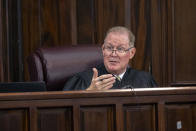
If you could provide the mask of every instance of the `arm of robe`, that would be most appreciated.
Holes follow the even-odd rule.
[[[139,77],[141,78],[139,82],[138,80],[138,83],[143,83],[143,86],[140,87],[145,88],[149,88],[154,87],[158,87],[158,85],[151,74],[147,72],[146,72],[142,73],[143,74]]]
[[[151,87],[158,87],[158,85],[152,76],[151,74],[150,77],[151,79],[148,86]]]
[[[128,77],[129,77],[127,81],[129,81],[129,83],[131,86],[131,88],[145,88],[158,87],[158,85],[151,74],[147,72],[142,71],[132,70],[132,71]]]
[[[75,75],[66,82],[64,87],[63,89],[64,91],[77,90],[86,90],[90,85],[92,77],[92,72],[87,72],[83,73],[79,73]]]

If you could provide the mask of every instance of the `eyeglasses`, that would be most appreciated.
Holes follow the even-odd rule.
[[[103,49],[109,53],[112,53],[116,51],[116,53],[120,54],[124,54],[132,48],[134,47],[131,47],[127,49],[126,49],[122,47],[117,47],[115,51],[114,48],[115,47],[109,46],[104,46],[104,48]]]

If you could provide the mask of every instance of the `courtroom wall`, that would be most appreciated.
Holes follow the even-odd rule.
[[[165,1],[159,0],[103,0],[24,0],[0,0],[0,31],[1,29],[0,38],[0,75],[0,81],[25,81],[29,80],[26,59],[36,48],[48,46],[53,47],[55,46],[70,45],[92,44],[101,45],[103,41],[106,30],[113,26],[121,25],[127,27],[132,30],[136,37],[136,43],[137,53],[130,65],[134,68],[151,72],[160,86],[177,86],[196,85],[196,63],[194,59],[196,55],[194,52],[196,39],[195,36],[196,32],[195,28],[196,22],[196,18],[194,14],[196,3],[194,0],[185,1],[187,0],[167,0]]]

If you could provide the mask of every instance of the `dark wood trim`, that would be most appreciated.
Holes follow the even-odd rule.
[[[159,102],[158,105],[158,117],[162,119],[159,119],[158,122],[158,128],[159,126],[158,130],[161,131],[166,131],[165,125],[166,127],[165,121],[165,117],[164,112],[165,114],[165,110],[164,106],[165,108],[165,103],[163,102]]]
[[[117,129],[115,130],[119,131],[123,131],[124,129],[123,116],[123,107],[122,109],[123,105],[121,104],[116,104],[116,123],[120,123],[117,125],[116,124],[117,128],[116,126]]]
[[[71,3],[71,12],[70,10],[71,16],[71,35],[72,45],[76,45],[78,43],[77,36],[77,16],[76,12],[77,12],[76,0],[71,0],[70,5]]]
[[[151,18],[152,24],[151,28],[152,26],[152,73],[156,80],[160,86],[168,86],[169,84],[168,80],[170,76],[167,75],[169,75],[168,66],[168,43],[167,39],[168,39],[167,33],[168,29],[168,25],[167,24],[168,20],[167,7],[168,9],[167,1],[156,0],[152,0],[151,5],[155,8],[151,8],[152,17]]]
[[[0,3],[0,18],[1,16],[0,21],[1,19],[0,26],[1,33],[0,34],[1,35],[0,38],[0,44],[1,48],[0,46],[1,57],[0,55],[1,59],[1,66],[0,64],[1,70],[1,81],[10,81],[10,64],[9,57],[10,59],[9,50],[9,44],[7,44],[9,40],[8,40],[7,36],[8,38],[8,23],[7,25],[8,19],[8,0],[1,0]]]
[[[74,118],[78,118],[77,119],[73,119],[74,123],[74,128],[73,126],[74,131],[80,131],[80,118],[81,120],[80,115],[80,106],[78,104],[74,104],[73,109],[73,114]]]
[[[125,26],[129,29],[131,29],[131,24],[132,26],[131,19],[131,1],[129,0],[124,0],[125,2],[124,1],[125,5]]]
[[[180,95],[185,95],[190,94],[188,95],[196,94],[196,87],[184,87],[180,88],[176,87],[170,87],[162,88],[164,87],[160,88],[145,88],[125,89],[110,90],[100,91],[87,91],[83,90],[79,91],[58,91],[44,92],[18,93],[0,93],[0,100],[31,100],[47,99],[51,99],[74,98],[83,98],[87,97],[90,98],[94,98],[99,97],[104,99],[106,97],[112,97],[116,96],[119,97],[138,96],[144,96],[142,97],[149,96],[160,96],[175,95],[182,94]],[[183,101],[181,100],[175,100],[178,101]],[[157,100],[153,100],[151,101],[155,101]],[[65,92],[66,94],[66,95],[64,94]]]
[[[4,79],[4,75],[3,70],[4,72],[3,67],[3,52],[2,54],[3,50],[3,45],[2,47],[3,43],[3,32],[2,34],[3,30],[2,32],[3,28],[2,19],[3,12],[2,14],[3,10],[2,12],[3,9],[2,6],[3,8],[2,4],[2,0],[0,2],[0,81],[3,81]]]
[[[174,1],[172,0],[168,0],[167,7],[168,5],[168,23],[167,21],[168,25],[168,85],[174,82],[175,80],[175,69],[174,64],[175,66],[175,61],[172,60],[175,60],[175,55],[176,51],[175,53],[174,37],[174,24],[173,26],[174,22]]]
[[[32,119],[29,119],[30,123],[29,127],[31,128],[28,130],[33,131],[38,131],[37,126],[38,122],[37,124],[37,112],[38,114],[37,109],[35,106],[31,106],[29,110],[31,111],[29,111],[30,113],[30,118]]]

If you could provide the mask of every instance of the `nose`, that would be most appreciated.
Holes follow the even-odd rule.
[[[117,50],[112,50],[111,55],[116,56],[117,56]]]

